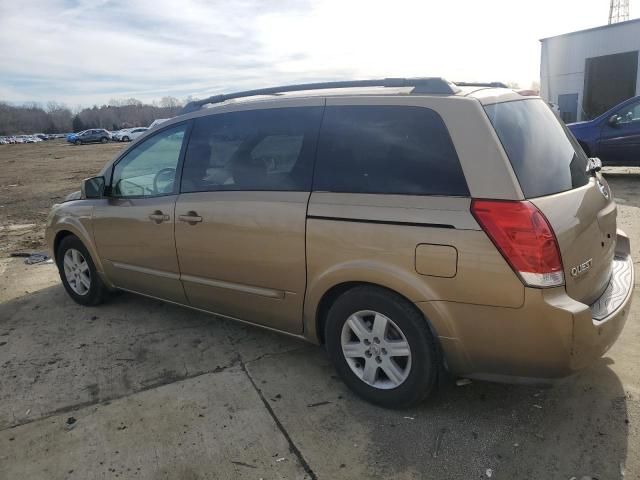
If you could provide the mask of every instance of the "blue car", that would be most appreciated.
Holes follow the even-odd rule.
[[[567,125],[589,157],[599,157],[604,165],[640,166],[640,96],[636,96],[621,103],[592,120],[574,123]]]
[[[71,133],[67,134],[66,137],[66,141],[70,143],[75,143],[78,137],[78,135],[82,134],[85,131],[80,131],[82,132]]]

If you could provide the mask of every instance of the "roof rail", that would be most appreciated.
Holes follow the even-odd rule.
[[[455,85],[460,86],[481,87],[504,88],[510,88],[505,83],[501,82],[455,82]]]
[[[450,82],[440,77],[425,77],[421,78],[390,78],[367,80],[341,81],[310,83],[257,89],[233,93],[216,95],[200,100],[189,102],[183,109],[181,114],[193,112],[208,104],[220,103],[231,99],[261,95],[270,95],[298,91],[358,87],[371,87],[375,86],[386,87],[414,87],[411,93],[452,94],[459,92],[458,88]]]

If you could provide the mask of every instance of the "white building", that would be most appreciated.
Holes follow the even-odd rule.
[[[541,39],[541,96],[546,100],[559,105],[562,118],[567,122],[586,120],[593,118],[626,99],[640,94],[640,72],[638,65],[640,46],[640,19],[632,20]]]

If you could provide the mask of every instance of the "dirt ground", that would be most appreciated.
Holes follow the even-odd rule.
[[[297,340],[134,295],[120,294],[98,308],[76,306],[65,294],[53,264],[25,265],[22,258],[10,258],[10,252],[42,249],[42,231],[48,207],[79,187],[80,180],[95,173],[124,146],[115,144],[76,147],[60,143],[0,146],[0,432],[0,479],[85,479],[89,478],[202,479],[345,479],[368,478],[419,479],[640,479],[640,291],[637,287],[628,323],[614,347],[593,366],[550,389],[476,382],[461,387],[448,382],[435,397],[417,408],[401,411],[379,409],[356,398],[337,378],[322,349]],[[640,169],[607,169],[606,174],[619,205],[619,226],[630,235],[637,270],[640,258]]]
[[[128,144],[116,143],[75,146],[59,139],[31,144],[0,145],[0,257],[12,252],[43,250],[43,229],[50,206],[63,200],[68,193],[80,189],[80,181],[98,172],[102,167]]]

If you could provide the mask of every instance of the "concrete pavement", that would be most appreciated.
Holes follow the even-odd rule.
[[[336,376],[323,350],[290,338],[133,295],[119,294],[102,307],[88,308],[75,305],[64,293],[53,265],[25,266],[20,259],[0,259],[0,479],[130,478],[317,479],[388,478],[401,479],[486,478],[579,479],[585,476],[602,479],[640,479],[640,290],[636,291],[631,315],[618,343],[599,363],[550,390],[478,382],[462,387],[446,385],[440,393],[418,408],[401,411],[385,410],[370,405],[353,396]],[[619,225],[631,235],[637,269],[640,251],[640,195],[635,182],[615,177],[609,179],[620,203]]]

